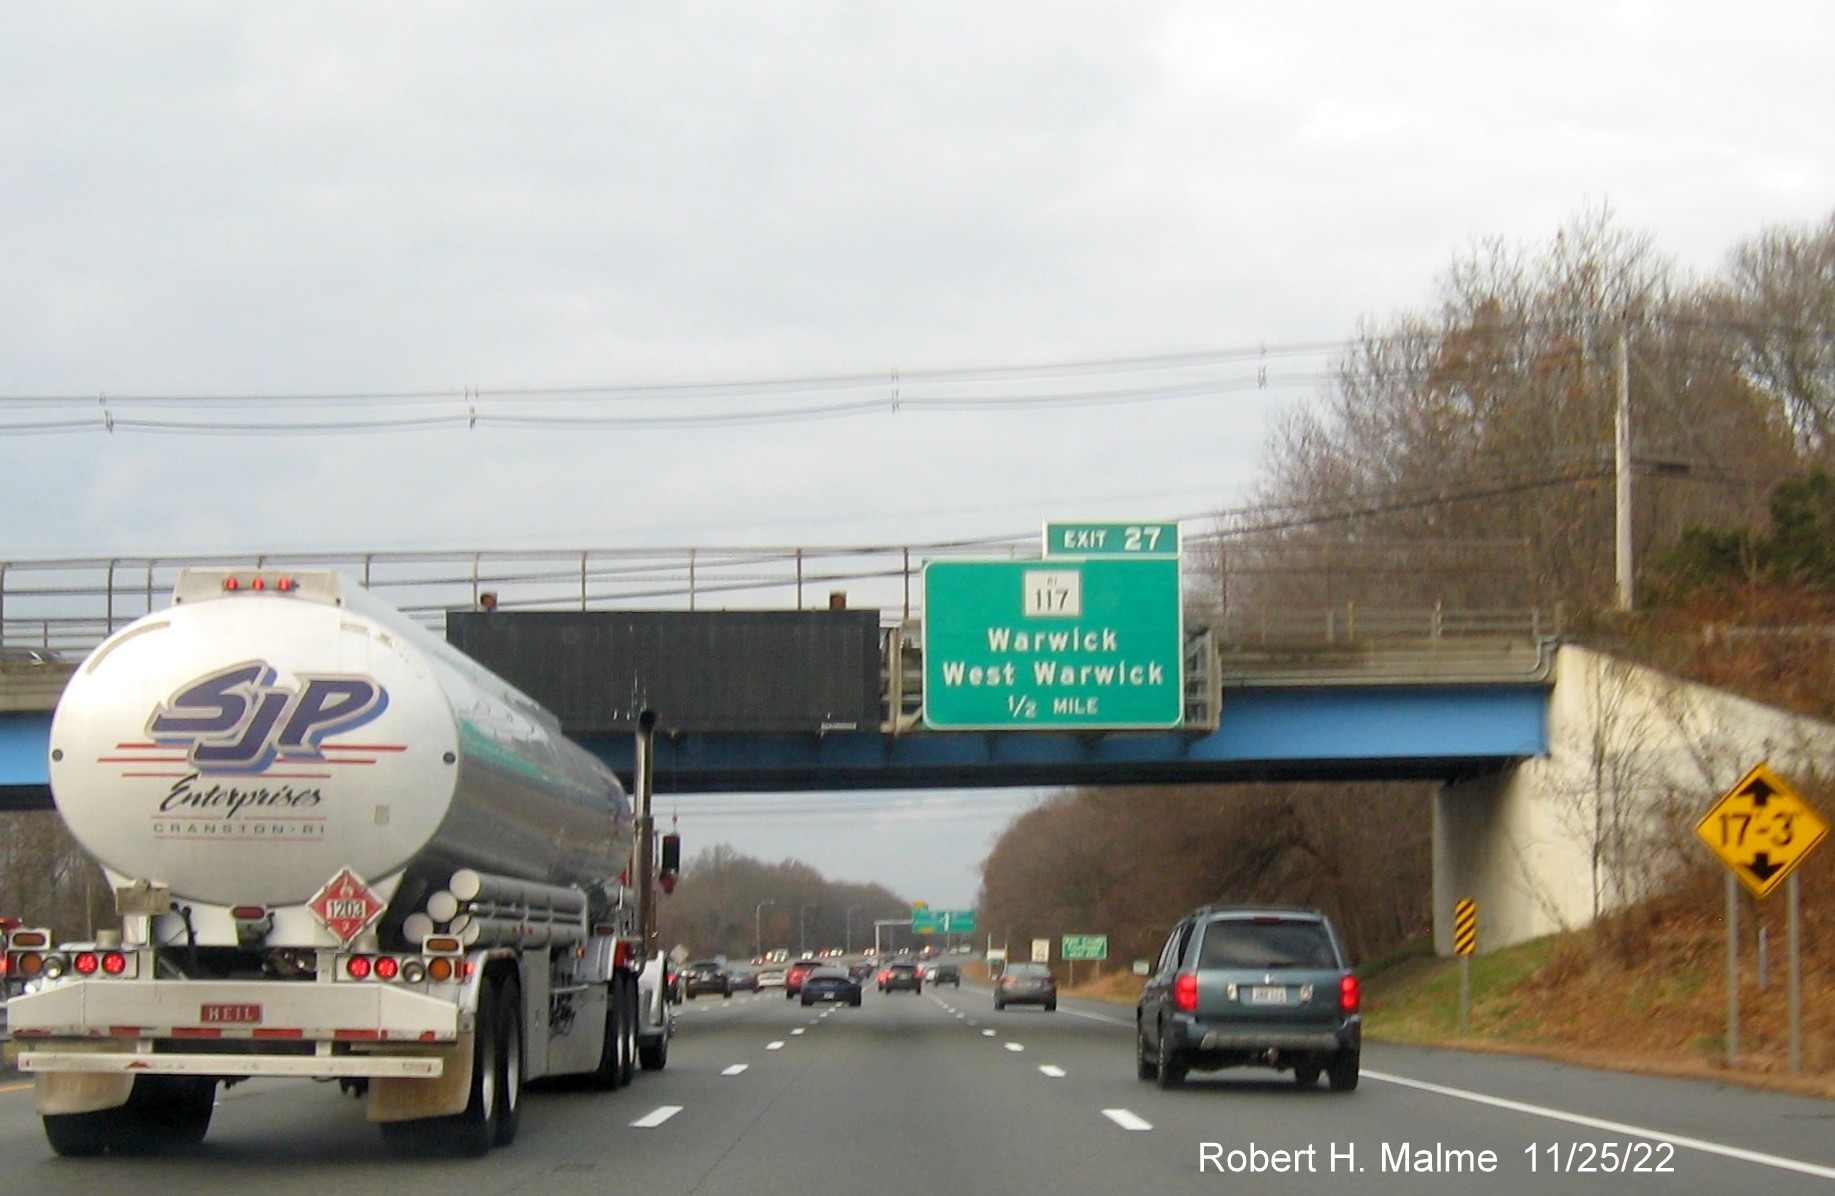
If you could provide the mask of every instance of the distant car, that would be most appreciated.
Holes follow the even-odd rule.
[[[836,1002],[858,1007],[862,1002],[861,983],[842,968],[825,966],[811,970],[802,980],[799,995],[800,1003],[807,1008],[818,1002]]]
[[[940,964],[930,969],[927,979],[934,984],[948,984],[960,988],[961,978],[959,968],[952,964]]]
[[[742,967],[734,967],[729,969],[733,992],[751,991],[755,992],[758,988],[758,970]]]
[[[1025,1004],[1041,1005],[1047,1011],[1055,1011],[1057,1004],[1057,985],[1049,967],[1043,963],[1017,962],[1008,964],[996,983],[993,1000],[996,1011],[1004,1010],[1008,1005]]]
[[[895,962],[887,967],[881,974],[878,983],[879,992],[888,992],[899,990],[907,990],[921,994],[923,983],[922,975],[917,964],[906,962]]]
[[[872,963],[863,961],[848,965],[847,970],[849,976],[859,982],[864,983],[875,975]]]
[[[1361,1046],[1361,988],[1334,927],[1318,910],[1213,905],[1193,912],[1175,926],[1137,1003],[1137,1075],[1169,1089],[1182,1083],[1190,1069],[1207,1071],[1239,1066],[1261,1066],[1291,1071],[1298,1085],[1312,1086],[1323,1073],[1334,1091],[1352,1091],[1358,1084]]]
[[[799,993],[803,980],[811,971],[823,966],[818,959],[804,958],[791,965],[785,972],[785,994],[787,999],[796,997]]]
[[[761,991],[767,988],[783,988],[785,984],[785,973],[782,969],[772,968],[766,968],[756,973],[756,988]]]
[[[733,981],[725,966],[716,960],[702,960],[688,964],[683,974],[683,992],[686,999],[693,1000],[697,995],[710,994],[731,997],[733,990]]]

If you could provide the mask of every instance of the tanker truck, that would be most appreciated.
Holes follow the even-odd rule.
[[[142,1153],[203,1140],[219,1088],[255,1077],[311,1077],[358,1096],[388,1145],[413,1153],[483,1154],[516,1138],[524,1082],[569,1075],[610,1090],[666,1063],[671,1021],[659,957],[644,950],[633,806],[614,772],[564,735],[549,712],[358,585],[333,572],[185,570],[168,606],[111,635],[74,673],[52,717],[49,774],[58,813],[114,885],[119,922],[85,942],[56,942],[48,930],[15,927],[6,944],[16,1065],[35,1077],[37,1110],[56,1154]]]

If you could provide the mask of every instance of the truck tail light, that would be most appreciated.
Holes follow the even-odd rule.
[[[1347,1013],[1356,1012],[1360,1005],[1361,994],[1359,980],[1353,975],[1346,974],[1340,981],[1340,997],[1341,1009]]]
[[[1172,993],[1175,1008],[1183,1012],[1195,1012],[1198,1004],[1198,981],[1196,975],[1187,973],[1177,976],[1174,982]]]

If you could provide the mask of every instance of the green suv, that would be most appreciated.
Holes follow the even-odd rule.
[[[1361,1042],[1360,988],[1334,928],[1320,911],[1271,907],[1207,906],[1187,915],[1173,930],[1137,1004],[1137,1075],[1169,1089],[1182,1083],[1188,1073],[1251,1065],[1291,1071],[1300,1085],[1313,1085],[1323,1073],[1334,1091],[1351,1091],[1358,1083]]]

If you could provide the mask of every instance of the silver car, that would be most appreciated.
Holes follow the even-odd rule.
[[[995,983],[994,1006],[997,1011],[1004,1010],[1008,1005],[1023,1004],[1041,1005],[1048,1012],[1055,1011],[1057,1004],[1057,987],[1055,979],[1047,964],[1029,962],[1010,963]]]

